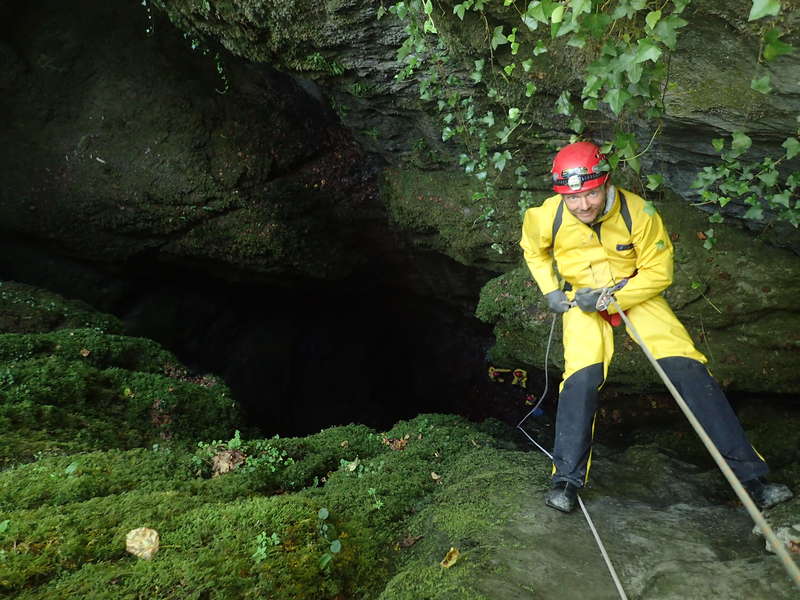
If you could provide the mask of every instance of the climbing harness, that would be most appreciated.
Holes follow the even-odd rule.
[[[545,357],[545,386],[538,401],[534,406],[520,421],[516,426],[526,437],[533,444],[551,460],[553,460],[553,455],[543,447],[531,436],[525,430],[522,426],[525,421],[538,409],[546,396],[549,384],[548,372],[547,368],[550,349],[554,332],[557,315],[554,314],[547,343]],[[580,507],[608,569],[619,595],[622,600],[627,600],[627,597],[611,560],[589,514],[589,513],[579,494],[577,498]],[[575,306],[574,301],[570,305]]]
[[[617,284],[603,289],[596,303],[597,311],[604,311],[610,306],[614,307],[673,397],[740,500],[781,561],[796,586],[800,589],[800,569],[790,556],[783,543],[779,540],[766,520],[735,475],[717,448],[662,368],[650,351],[628,317],[622,310],[613,294],[627,283],[627,278]],[[525,431],[522,425],[540,406],[547,394],[549,383],[547,366],[557,317],[554,313],[547,344],[545,356],[545,387],[537,403],[518,423],[517,427],[527,439],[552,460],[553,456]],[[578,502],[605,562],[621,599],[628,600],[609,557],[579,494]],[[568,303],[571,308],[577,304],[573,301]]]

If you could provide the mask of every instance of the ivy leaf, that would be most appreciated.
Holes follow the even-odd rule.
[[[752,21],[760,19],[766,16],[777,16],[780,11],[780,4],[779,0],[753,0],[751,10],[749,16],[748,21]]]
[[[604,79],[601,79],[598,75],[591,74],[586,77],[584,87],[581,93],[582,97],[587,98],[597,98],[599,90],[603,87]]]
[[[548,51],[547,47],[542,40],[538,40],[533,50],[534,57],[547,52]]]
[[[544,9],[544,2],[531,2],[529,5],[525,15],[539,22],[545,23],[549,23],[549,15],[546,15]]]
[[[767,74],[760,78],[755,78],[751,80],[751,89],[763,94],[769,94],[773,89],[770,85],[770,76],[771,75]]]
[[[735,158],[747,151],[751,147],[752,143],[751,138],[742,132],[734,132],[733,137],[731,151],[731,156]]]
[[[724,218],[719,211],[718,211],[713,214],[714,215],[709,216],[709,222],[714,223],[722,223],[724,220]]]
[[[641,63],[650,60],[656,63],[662,54],[661,49],[655,44],[647,38],[639,39],[634,62]]]
[[[583,121],[576,115],[569,123],[569,127],[578,134],[582,133],[585,127]]]
[[[625,103],[631,98],[631,94],[627,90],[620,88],[613,88],[607,92],[603,99],[611,108],[615,115],[619,115],[623,108]]]
[[[526,91],[525,93],[526,97],[530,97],[537,91],[537,87],[535,83],[533,82],[528,82],[526,85]]]
[[[628,80],[633,84],[638,84],[643,74],[643,65],[640,63],[635,63],[627,68],[627,72]]]
[[[691,1],[692,0],[672,0],[675,7],[674,13],[678,14],[682,12]]]
[[[644,212],[649,215],[652,216],[656,214],[656,209],[652,202],[653,201],[646,200],[644,206]]]
[[[516,121],[519,117],[521,112],[519,108],[515,107],[510,107],[508,113],[508,119],[512,121]]]
[[[558,4],[554,9],[550,16],[550,20],[552,24],[559,24],[563,21],[563,17],[565,12],[565,5]]]
[[[503,25],[495,27],[492,38],[491,42],[491,46],[494,51],[499,46],[508,43],[508,39],[503,33]]]
[[[521,62],[524,71],[527,72],[525,73],[530,72],[533,66],[533,60],[531,59],[527,59]]]
[[[605,35],[606,30],[612,21],[612,19],[609,15],[601,13],[593,13],[585,16],[582,20],[581,29],[586,31],[593,37],[597,39],[602,39]]]
[[[791,159],[795,157],[800,151],[800,141],[793,137],[789,137],[783,142],[782,146],[786,151],[786,158]]]
[[[658,10],[649,12],[645,19],[647,25],[650,29],[654,29],[656,25],[661,18],[661,10]]]
[[[592,8],[591,5],[591,0],[572,0],[572,10],[573,12],[572,21],[575,22],[580,14],[585,13],[591,13]]]
[[[569,99],[570,93],[565,90],[560,95],[555,104],[556,113],[568,116],[572,114],[572,107]]]
[[[783,191],[785,192],[774,194],[770,200],[770,204],[773,208],[777,205],[783,206],[786,208],[790,208],[790,204],[791,192],[788,190]]]
[[[765,60],[770,61],[782,55],[790,53],[794,50],[793,46],[785,43],[779,39],[781,34],[778,30],[773,28],[764,35],[764,40],[766,43],[763,53]]]
[[[502,152],[504,153],[495,152],[492,158],[493,166],[499,171],[503,171],[507,163],[512,157],[509,151]]]
[[[598,110],[598,100],[595,98],[586,98],[583,103],[583,108],[587,110]]]
[[[582,36],[575,35],[570,38],[567,43],[570,47],[583,48],[586,44],[586,39]]]
[[[509,77],[512,75],[516,65],[515,63],[510,63],[503,68],[503,70]]]
[[[471,73],[470,78],[477,83],[482,82],[482,73],[485,63],[484,59],[479,59],[474,61],[475,70]]]
[[[715,149],[719,152],[723,150],[725,142],[726,141],[722,138],[716,138],[712,139],[712,144]]]
[[[765,172],[758,175],[758,179],[762,181],[766,186],[770,187],[774,186],[777,182],[778,176],[777,170],[770,170]]]
[[[453,8],[453,13],[457,15],[462,22],[465,16],[466,8],[464,4],[456,4]]]
[[[494,116],[492,111],[488,111],[485,116],[480,119],[480,121],[490,128],[495,125],[495,121]]]
[[[648,182],[646,185],[647,189],[652,191],[657,189],[662,184],[664,180],[663,176],[659,174],[653,175],[647,175]]]
[[[673,14],[660,20],[653,31],[653,36],[666,45],[669,49],[674,50],[677,43],[677,35],[676,30],[687,25],[689,22]]]
[[[745,219],[754,220],[762,220],[763,216],[763,209],[758,206],[751,206],[746,212],[743,216]]]
[[[521,18],[523,22],[530,31],[535,31],[538,27],[538,21],[526,13],[524,13]]]

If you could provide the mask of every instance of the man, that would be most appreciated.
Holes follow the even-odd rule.
[[[597,301],[604,288],[624,283],[614,294],[616,300],[735,473],[760,508],[767,508],[793,497],[787,486],[767,482],[764,478],[769,468],[749,443],[722,390],[704,366],[707,360],[697,349],[661,294],[673,281],[673,249],[669,235],[656,211],[647,209],[643,199],[629,191],[615,188],[601,167],[604,157],[595,143],[577,142],[564,147],[554,158],[552,169],[554,195],[525,213],[521,243],[525,260],[551,311],[563,314],[564,371],[557,408],[552,486],[545,499],[548,506],[567,513],[575,508],[578,489],[585,484],[591,460],[591,447],[594,417],[613,351],[613,325],[622,320],[613,306],[598,312]],[[566,282],[562,289],[558,276]]]

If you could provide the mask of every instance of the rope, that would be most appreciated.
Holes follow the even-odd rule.
[[[517,427],[528,439],[533,444],[551,460],[553,460],[553,456],[522,428],[522,425],[528,417],[534,413],[542,403],[548,390],[549,381],[548,376],[548,365],[549,353],[557,319],[557,315],[554,314],[546,348],[545,359],[545,386],[536,405],[527,413],[517,425]],[[592,533],[621,599],[627,600],[627,597],[608,554],[591,518],[587,509],[579,494],[577,499],[589,527]]]
[[[800,588],[800,569],[790,556],[783,543],[779,540],[738,479],[702,426],[659,364],[644,343],[637,330],[612,295],[611,300],[614,307],[621,316],[629,330],[685,415],[738,497],[745,507],[750,515],[767,539],[775,552],[780,558],[785,568],[796,585]]]

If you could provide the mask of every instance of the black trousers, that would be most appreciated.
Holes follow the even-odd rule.
[[[768,471],[767,465],[749,443],[739,421],[720,387],[703,364],[696,360],[684,357],[668,357],[657,360],[740,481],[744,481],[765,475]],[[559,397],[556,421],[553,482],[566,481],[580,487],[585,483],[590,463],[595,413],[598,407],[599,389],[603,382],[603,363],[597,363],[576,372],[565,381]]]

